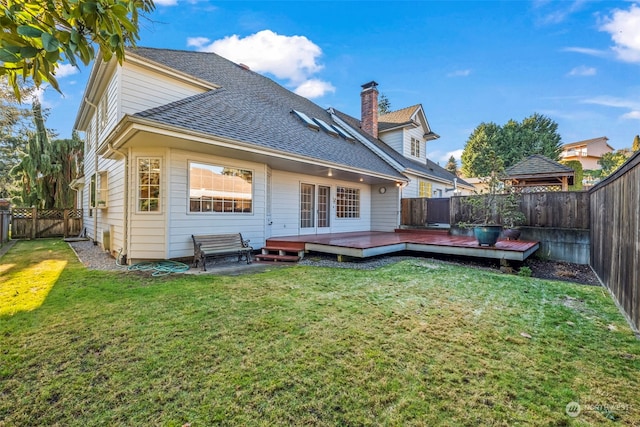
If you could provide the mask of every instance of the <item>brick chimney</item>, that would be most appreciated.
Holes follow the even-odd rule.
[[[370,82],[362,85],[361,98],[361,129],[370,135],[377,139],[378,137],[378,95],[377,84],[374,80]]]

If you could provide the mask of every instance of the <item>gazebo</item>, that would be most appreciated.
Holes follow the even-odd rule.
[[[526,158],[505,170],[505,176],[504,181],[514,189],[519,192],[563,191],[568,191],[569,185],[573,185],[574,181],[575,171],[571,168],[542,155],[536,154]]]

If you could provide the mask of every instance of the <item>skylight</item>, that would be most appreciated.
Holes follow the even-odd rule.
[[[317,131],[319,130],[319,126],[304,113],[296,110],[292,110],[293,113],[299,117],[306,125],[312,129]]]
[[[339,135],[348,140],[354,140],[356,139],[340,127],[334,124],[332,126]]]
[[[338,132],[333,128],[325,122],[323,120],[316,118],[312,119],[326,132],[332,136],[338,137]]]

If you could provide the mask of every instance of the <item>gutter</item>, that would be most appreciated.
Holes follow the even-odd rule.
[[[102,145],[99,151],[105,154],[111,150],[115,152],[126,143],[131,136],[139,131],[156,133],[160,130],[169,131],[164,135],[182,139],[190,137],[192,141],[214,146],[218,146],[281,159],[294,161],[341,171],[378,178],[390,181],[406,181],[406,178],[379,173],[364,169],[360,169],[341,164],[332,163],[308,157],[287,155],[281,151],[246,143],[242,141],[197,132],[187,129],[174,127],[126,114],[121,121],[116,125],[105,141],[111,140],[113,141]],[[217,144],[211,144],[212,139]],[[120,135],[119,139],[114,137]]]

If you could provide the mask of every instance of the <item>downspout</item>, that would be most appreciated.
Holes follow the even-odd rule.
[[[109,151],[116,153],[122,156],[124,160],[124,180],[123,187],[124,185],[123,204],[123,247],[120,252],[121,259],[117,259],[118,263],[126,264],[127,254],[128,256],[128,241],[129,219],[128,215],[129,209],[129,177],[128,173],[129,169],[128,158],[127,154],[113,147],[112,142],[107,145]],[[121,262],[123,258],[125,262]],[[121,254],[124,250],[124,255]]]

